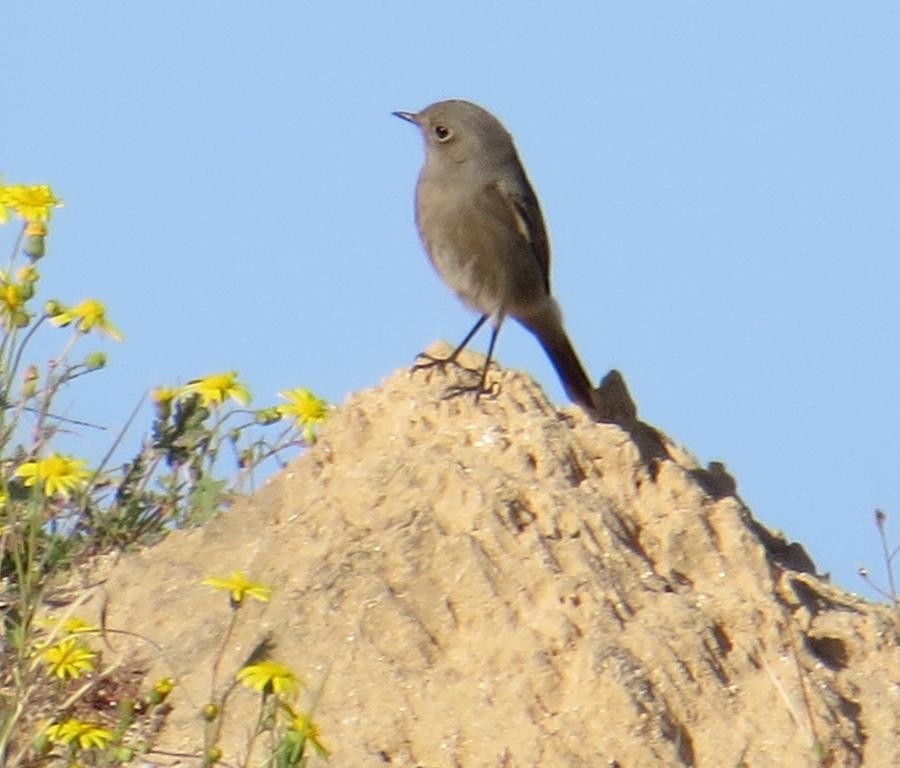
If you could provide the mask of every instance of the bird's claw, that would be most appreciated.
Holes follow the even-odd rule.
[[[466,367],[460,363],[455,355],[443,358],[433,356],[423,352],[418,354],[415,362],[411,369],[411,373],[421,370],[425,370],[436,367],[442,370],[451,364],[460,369],[473,373],[477,373],[480,371]]]

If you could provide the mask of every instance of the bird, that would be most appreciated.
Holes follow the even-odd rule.
[[[465,305],[481,314],[477,322],[448,359],[433,359],[416,367],[453,362],[486,321],[491,320],[492,331],[486,360],[476,392],[476,398],[485,391],[488,369],[501,326],[507,317],[512,317],[534,335],[550,359],[569,398],[595,419],[599,419],[595,390],[564,328],[560,309],[550,289],[550,246],[540,204],[519,158],[512,136],[494,115],[470,101],[454,99],[435,102],[418,112],[397,111],[392,114],[418,127],[425,142],[425,160],[417,179],[415,199],[415,221],[424,249],[440,277]]]

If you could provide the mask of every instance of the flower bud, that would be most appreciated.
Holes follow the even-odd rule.
[[[255,418],[256,423],[262,425],[268,425],[276,423],[282,419],[282,415],[279,411],[277,407],[271,407],[256,411]]]
[[[27,367],[23,375],[22,386],[22,396],[27,399],[33,397],[37,392],[39,378],[39,374],[37,366],[32,364]]]
[[[30,237],[33,236],[39,236],[41,237],[46,236],[48,230],[46,223],[38,221],[29,221],[25,228],[25,235]]]
[[[32,744],[33,749],[39,754],[45,754],[50,750],[51,744],[49,738],[46,733],[46,731],[42,731],[34,740]]]
[[[32,265],[26,265],[17,270],[15,276],[17,281],[30,284],[38,281],[40,276],[38,270]]]
[[[57,300],[53,299],[46,301],[43,310],[45,315],[51,318],[55,317],[66,311],[64,305]]]
[[[89,370],[97,370],[106,366],[107,362],[107,357],[105,353],[99,352],[94,352],[87,355],[84,361],[85,367]]]
[[[27,257],[35,261],[41,258],[45,255],[45,239],[43,235],[37,235],[33,236],[27,236],[25,239],[23,249]]]
[[[161,679],[155,683],[148,697],[148,703],[152,706],[158,705],[166,699],[173,689],[174,685],[173,679],[168,677]]]

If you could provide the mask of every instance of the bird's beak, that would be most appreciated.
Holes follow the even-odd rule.
[[[417,114],[403,111],[396,111],[391,114],[397,117],[414,124],[419,126],[419,119]]]

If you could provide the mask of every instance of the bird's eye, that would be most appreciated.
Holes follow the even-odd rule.
[[[449,128],[441,124],[436,124],[433,129],[434,134],[438,141],[443,142],[447,140],[451,137],[452,133]]]

